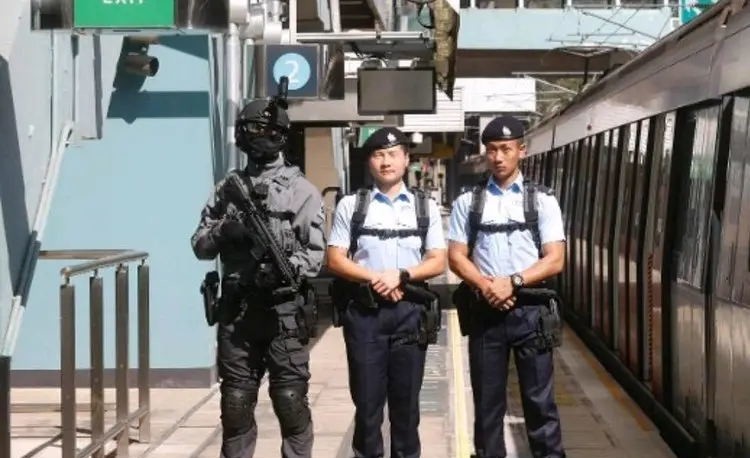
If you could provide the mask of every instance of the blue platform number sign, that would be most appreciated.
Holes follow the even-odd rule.
[[[282,76],[287,76],[289,80],[288,93],[289,98],[316,98],[318,94],[318,45],[267,45],[266,51],[267,67],[267,73],[266,96],[276,95],[277,86]]]
[[[289,80],[289,91],[298,90],[306,85],[310,78],[310,66],[303,56],[297,53],[288,53],[281,56],[274,65],[273,70],[274,81],[278,84],[282,76],[287,76]]]

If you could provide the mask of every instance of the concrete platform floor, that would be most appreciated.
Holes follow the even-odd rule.
[[[566,328],[563,346],[555,352],[556,396],[562,419],[563,441],[569,458],[658,458],[675,456],[661,439],[654,426],[602,367],[572,332]],[[472,452],[472,406],[468,372],[467,339],[460,337],[455,310],[444,311],[444,326],[437,344],[429,347],[425,378],[421,394],[421,417],[420,431],[424,458],[467,458]],[[211,389],[152,389],[152,436],[149,444],[137,443],[138,430],[131,427],[130,457],[176,458],[195,457],[217,458],[219,454],[221,430],[219,426],[219,396],[215,386]],[[314,457],[350,458],[353,410],[348,390],[347,367],[341,329],[328,328],[312,350],[310,395],[315,432]],[[12,458],[60,457],[60,412],[32,413],[13,412],[12,417]],[[509,408],[505,426],[509,458],[530,458],[516,377],[512,374],[509,380]],[[264,382],[256,412],[260,434],[255,457],[280,457],[279,431]],[[20,404],[59,403],[59,391],[51,389],[14,389],[11,396],[16,410]],[[78,447],[82,450],[89,442],[89,412],[81,411],[78,416]],[[89,403],[87,390],[79,390],[77,397],[79,404]],[[105,402],[114,404],[114,391],[107,390]],[[134,390],[130,396],[133,411],[137,406],[137,394]],[[107,426],[114,423],[114,411],[107,411]],[[384,438],[388,450],[388,428],[386,415]],[[114,442],[107,449],[113,451]]]

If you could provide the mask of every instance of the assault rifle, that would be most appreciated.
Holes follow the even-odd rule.
[[[284,296],[300,292],[300,282],[290,261],[269,229],[263,212],[258,207],[248,192],[246,186],[238,175],[230,174],[227,178],[224,189],[227,197],[241,212],[240,218],[249,231],[252,239],[252,253],[257,261],[261,261],[262,255],[261,251],[267,251],[270,255],[271,260],[281,276],[283,287],[273,289],[273,295]]]

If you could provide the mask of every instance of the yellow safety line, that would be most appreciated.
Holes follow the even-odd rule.
[[[470,456],[470,447],[467,429],[467,411],[465,395],[466,392],[464,378],[463,357],[461,345],[461,338],[457,314],[456,310],[451,309],[447,311],[449,320],[450,342],[454,381],[455,403],[455,418],[454,429],[456,457],[461,458],[466,458]]]

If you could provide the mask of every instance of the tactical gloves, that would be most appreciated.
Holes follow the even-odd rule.
[[[214,236],[220,252],[225,260],[228,258],[234,258],[241,255],[241,253],[247,253],[252,243],[251,235],[248,229],[240,222],[232,220],[223,220],[214,230]]]

